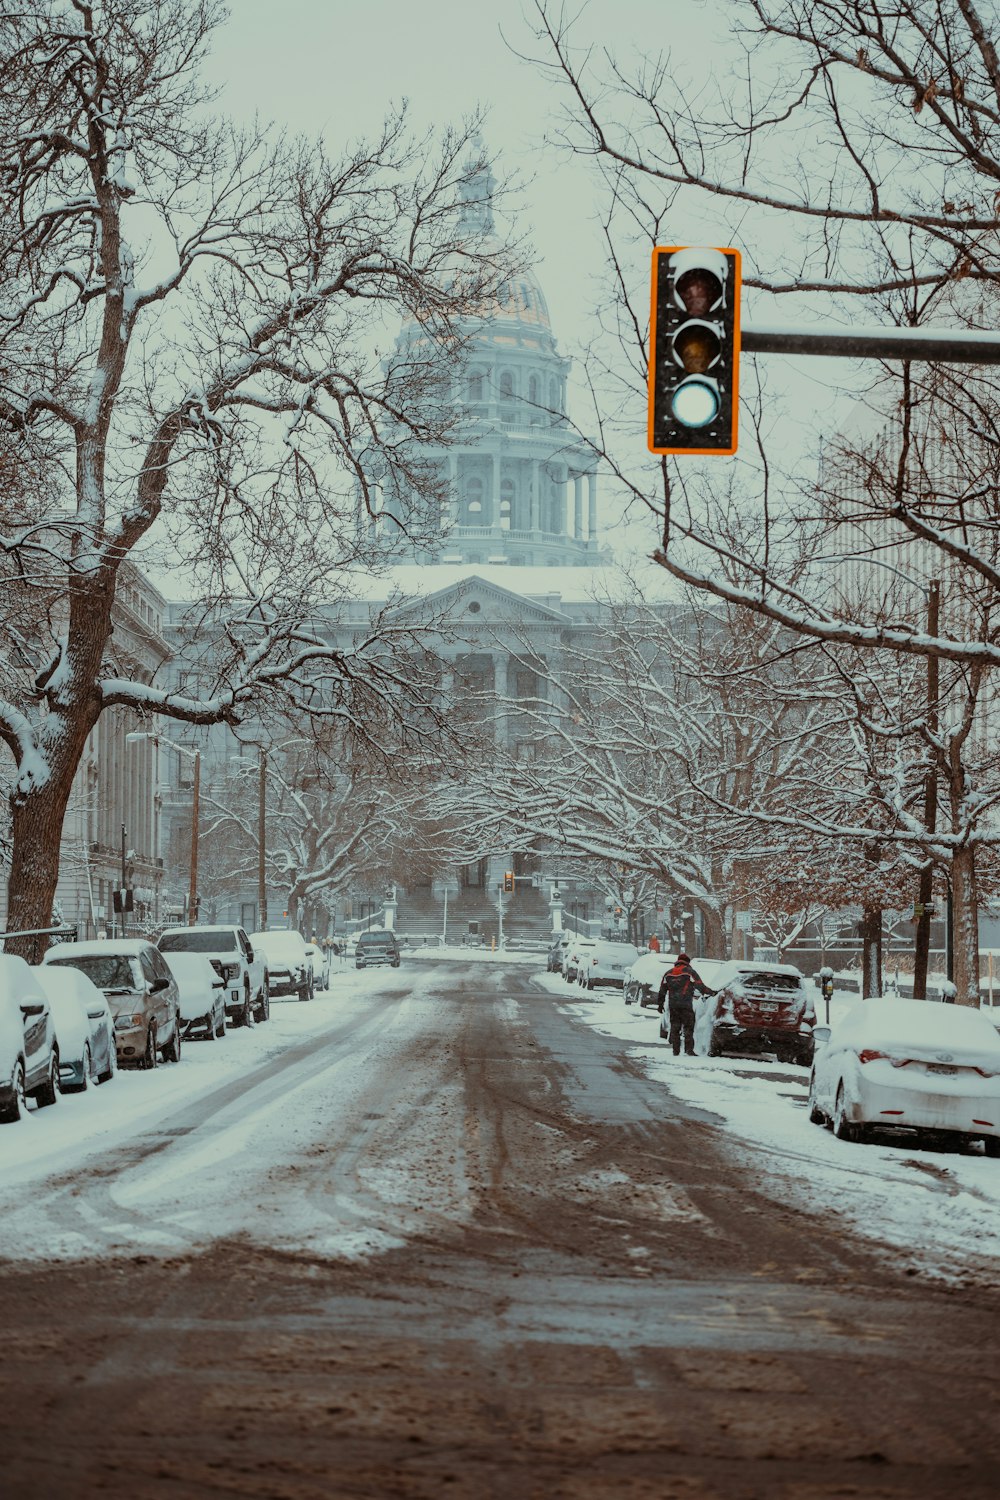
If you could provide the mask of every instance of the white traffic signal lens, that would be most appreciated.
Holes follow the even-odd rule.
[[[698,428],[706,426],[713,422],[719,414],[721,402],[718,383],[709,376],[693,375],[677,386],[671,397],[671,410],[676,421],[686,428]]]
[[[721,341],[717,327],[707,322],[692,320],[683,324],[673,337],[672,348],[674,360],[689,374],[705,373],[718,362],[721,352]]]

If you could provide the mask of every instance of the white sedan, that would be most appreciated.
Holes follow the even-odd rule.
[[[204,953],[171,949],[162,955],[176,982],[179,996],[179,1016],[185,1039],[201,1034],[208,1040],[222,1039],[226,1033],[226,982],[219,974],[212,962]]]
[[[1000,1037],[988,1018],[976,1009],[942,1003],[886,998],[861,1002],[827,1035],[827,1028],[817,1028],[815,1055],[809,1089],[809,1118],[815,1123],[831,1125],[836,1135],[843,1140],[865,1141],[873,1127],[931,1133],[966,1139],[982,1138],[987,1156],[1000,1158]]]

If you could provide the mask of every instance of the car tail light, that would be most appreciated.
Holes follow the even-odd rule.
[[[999,1076],[997,1070],[985,1069],[977,1066],[974,1070],[983,1078],[991,1078]]]
[[[596,967],[597,966],[599,961],[595,956],[592,960],[592,965]]]
[[[898,1068],[907,1066],[911,1059],[903,1056],[895,1056],[876,1049],[862,1049],[857,1056],[860,1063],[864,1064],[879,1060],[888,1060],[892,1066]]]
[[[994,1128],[994,1122],[980,1119],[973,1118],[973,1123],[978,1125],[987,1126]]]

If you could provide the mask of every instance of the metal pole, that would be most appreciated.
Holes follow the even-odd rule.
[[[889,361],[918,361],[939,363],[1000,364],[1000,336],[996,331],[940,330],[938,334],[926,328],[874,327],[862,330],[853,330],[836,327],[815,328],[808,332],[777,327],[743,325],[740,338],[741,349],[747,352],[833,357],[871,358]]]
[[[126,876],[126,826],[124,821],[121,826],[121,886],[120,893],[121,909],[120,913],[121,921],[121,931],[120,936],[124,939],[126,935],[126,919],[125,902]]]
[[[502,882],[498,886],[498,945],[501,949],[503,945],[503,886]]]
[[[946,923],[945,939],[946,943],[946,975],[949,983],[953,983],[954,979],[953,928],[953,903],[951,875],[949,870],[947,878]]]
[[[915,937],[913,998],[926,1000],[929,959],[931,919],[930,908],[933,901],[934,869],[929,862],[919,876],[917,902],[922,909],[917,919]],[[928,834],[934,834],[936,827],[938,765],[936,751],[932,749],[925,785],[924,812],[924,826]],[[935,655],[927,658],[927,723],[930,736],[936,739],[938,730],[939,662]],[[927,596],[927,632],[936,637],[939,631],[940,581],[934,580],[929,584]]]
[[[443,918],[442,941],[443,946],[447,944],[447,924],[448,902],[448,885],[446,879],[444,890],[444,909]]]
[[[258,811],[258,929],[266,932],[268,924],[266,875],[266,753],[261,747],[259,755]]]
[[[200,749],[195,749],[194,754],[194,762],[190,864],[189,899],[189,910],[188,917],[189,925],[197,925],[198,844],[199,805],[200,797]]]

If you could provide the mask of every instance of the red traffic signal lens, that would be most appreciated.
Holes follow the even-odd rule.
[[[719,277],[707,267],[699,266],[688,270],[679,276],[675,284],[675,293],[680,304],[691,317],[703,317],[718,306],[723,296],[723,284]]]

